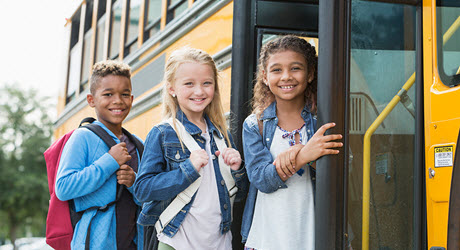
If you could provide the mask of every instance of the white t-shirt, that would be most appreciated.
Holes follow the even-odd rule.
[[[253,219],[251,227],[246,244],[247,247],[254,248],[258,250],[306,249],[310,250],[315,248],[314,235],[314,195],[308,167],[304,166],[304,172],[301,176],[296,173],[285,182],[288,188],[278,190],[272,193],[264,193],[258,190]],[[270,150],[274,160],[278,154],[290,148],[288,140],[281,137],[283,133],[277,126],[273,139]],[[301,130],[303,145],[307,140],[305,126]]]
[[[201,175],[202,181],[196,195],[191,207],[183,222],[180,226],[178,232],[171,238],[161,233],[159,236],[159,241],[169,245],[177,250],[206,249],[213,250],[220,249],[227,250],[232,250],[232,233],[229,231],[222,235],[220,231],[220,226],[222,219],[220,205],[212,156],[211,151],[209,134],[207,130],[202,135],[206,140],[205,148],[209,158],[208,164],[202,168]]]

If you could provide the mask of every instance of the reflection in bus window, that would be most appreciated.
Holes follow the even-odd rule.
[[[133,52],[138,47],[137,43],[139,31],[139,22],[140,12],[141,0],[130,0],[129,2],[130,4],[128,16],[128,20],[126,29],[125,52],[124,50],[125,55],[126,55]]]
[[[121,26],[122,6],[122,0],[118,0],[113,4],[112,11],[111,30],[110,35],[111,33],[109,56],[110,59],[114,59],[118,58],[120,46],[120,30]]]
[[[437,0],[437,9],[436,13],[437,17],[437,29],[438,61],[438,69],[440,77],[443,83],[448,86],[455,86],[460,84],[460,33],[459,29],[460,25],[460,2],[451,0]]]
[[[147,1],[148,6],[146,8],[147,12],[146,14],[147,18],[147,22],[144,31],[144,41],[151,37],[159,31],[160,31],[161,23],[161,8],[162,0],[151,0]]]
[[[351,16],[351,34],[349,116],[349,151],[353,155],[349,155],[348,190],[348,232],[352,249],[362,249],[362,236],[363,176],[363,137],[369,127],[415,71],[416,60],[415,45],[415,7],[406,5],[353,0]],[[414,204],[413,197],[414,147],[415,120],[412,114],[412,106],[399,103],[377,129],[371,138],[370,162],[369,225],[369,249],[413,249],[413,212]],[[415,105],[415,86],[407,92],[408,103]]]

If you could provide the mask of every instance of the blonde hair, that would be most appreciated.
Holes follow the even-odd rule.
[[[304,94],[306,104],[309,104],[312,112],[316,113],[317,109],[316,105],[317,91],[317,61],[318,59],[316,55],[315,47],[303,39],[292,35],[287,35],[276,38],[263,46],[260,53],[257,73],[253,92],[254,94],[251,102],[252,106],[252,113],[256,114],[259,119],[263,112],[269,105],[275,101],[275,96],[264,82],[264,76],[263,72],[266,71],[267,64],[270,56],[276,53],[289,50],[303,55],[307,63],[308,74],[314,74],[311,82],[307,84]]]
[[[93,65],[91,78],[90,79],[90,91],[92,95],[94,95],[99,84],[100,79],[108,75],[123,76],[130,80],[131,76],[131,70],[130,66],[120,61],[110,60],[105,60],[97,63]]]
[[[174,86],[176,73],[180,65],[190,62],[202,64],[210,66],[214,74],[215,86],[214,97],[210,104],[205,108],[204,113],[208,116],[210,120],[222,134],[226,140],[230,148],[231,146],[230,140],[228,136],[228,129],[222,105],[219,88],[218,73],[215,63],[211,56],[207,53],[205,51],[193,48],[184,47],[180,49],[173,51],[167,61],[165,66],[165,70],[163,82],[164,83],[162,95],[163,103],[163,117],[166,119],[171,118],[175,118],[179,105],[176,98],[173,98],[169,93],[168,89],[172,86]],[[173,125],[176,129],[175,119],[173,119]],[[178,135],[179,138],[182,145],[182,138]]]

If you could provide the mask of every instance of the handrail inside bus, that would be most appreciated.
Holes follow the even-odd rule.
[[[362,213],[362,250],[369,250],[369,215],[370,193],[370,155],[371,137],[376,130],[393,109],[398,103],[401,99],[402,96],[406,95],[408,90],[412,87],[415,82],[415,71],[406,82],[397,94],[393,98],[381,113],[371,125],[366,132],[364,136],[363,143],[363,190]],[[443,45],[447,42],[458,29],[460,26],[460,15],[452,24],[443,36]],[[460,66],[457,73],[458,75],[460,72]]]
[[[456,31],[457,31],[460,26],[460,15],[453,23],[445,33],[443,36],[443,45],[448,41],[455,32]],[[457,75],[460,74],[460,65],[456,73]]]

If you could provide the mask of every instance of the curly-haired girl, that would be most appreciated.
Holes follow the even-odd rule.
[[[245,121],[243,127],[243,146],[248,176],[251,184],[243,217],[242,235],[247,249],[314,249],[314,210],[315,170],[314,161],[324,155],[340,153],[336,148],[341,147],[342,143],[333,140],[342,139],[342,135],[324,135],[325,131],[336,125],[332,123],[324,124],[316,133],[317,59],[315,48],[305,40],[294,36],[289,35],[276,38],[264,45],[260,52],[259,65],[252,104],[254,112]]]

